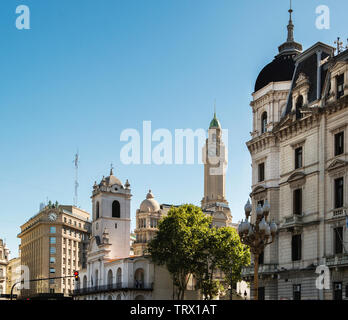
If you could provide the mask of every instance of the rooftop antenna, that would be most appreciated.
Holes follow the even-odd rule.
[[[78,179],[78,173],[79,159],[79,152],[77,149],[77,152],[74,157],[74,161],[75,171],[75,181],[74,185],[75,189],[74,198],[74,206],[77,207],[78,199],[78,186],[79,188]]]

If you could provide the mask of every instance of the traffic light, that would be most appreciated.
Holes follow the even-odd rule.
[[[74,273],[75,280],[78,281],[79,281],[79,273],[80,272],[76,271]]]

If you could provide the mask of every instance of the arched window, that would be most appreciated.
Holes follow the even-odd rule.
[[[121,298],[121,294],[118,294],[116,298],[116,300],[123,300]]]
[[[140,268],[136,270],[134,275],[135,285],[136,288],[144,288],[144,270],[141,268]]]
[[[98,288],[99,284],[99,277],[98,270],[96,270],[95,273],[95,287]]]
[[[99,219],[100,215],[99,209],[100,211],[99,207],[99,203],[97,200],[96,207],[96,219]]]
[[[118,267],[116,280],[117,288],[121,288],[122,286],[122,270],[123,269],[119,268]]]
[[[83,288],[87,288],[87,277],[86,274],[83,278]]]
[[[111,295],[109,295],[108,298],[108,300],[113,300]]]
[[[302,113],[300,112],[300,108],[304,107],[303,106],[303,96],[301,95],[297,98],[296,105],[296,119],[298,119],[302,118]]]
[[[120,218],[120,205],[119,201],[115,200],[114,202],[113,200],[112,207],[112,217],[116,218]]]
[[[108,271],[107,282],[108,288],[112,288],[113,277],[113,273],[111,269]]]
[[[265,133],[267,130],[267,112],[263,112],[261,118],[261,134]]]

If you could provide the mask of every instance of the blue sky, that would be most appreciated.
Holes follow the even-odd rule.
[[[132,218],[150,187],[159,203],[193,203],[198,205],[203,195],[203,165],[123,165],[120,161],[120,150],[125,143],[120,141],[120,133],[127,128],[141,129],[143,120],[151,120],[153,129],[164,128],[170,130],[207,128],[213,115],[213,105],[216,98],[217,114],[223,127],[229,130],[229,165],[227,173],[226,193],[235,223],[243,217],[243,207],[250,191],[251,176],[250,155],[244,143],[250,139],[251,123],[251,95],[258,72],[277,54],[277,47],[286,40],[289,0],[267,0],[263,1],[200,0],[2,0],[0,4],[1,77],[0,102],[0,201],[0,238],[5,238],[14,257],[17,253],[19,226],[38,211],[39,203],[49,199],[65,204],[72,204],[74,189],[74,174],[73,157],[78,147],[80,154],[79,206],[91,211],[90,197],[94,181],[109,173],[111,161],[115,167],[115,175],[123,181],[129,179],[132,190]],[[346,0],[294,0],[295,39],[307,48],[319,40],[332,45],[336,37],[346,38],[348,4]],[[28,5],[31,13],[31,30],[20,30],[15,29],[16,5]],[[317,5],[326,4],[330,9],[331,25],[329,30],[318,30],[315,25]]]

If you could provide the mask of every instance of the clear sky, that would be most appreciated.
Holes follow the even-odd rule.
[[[72,0],[0,0],[0,78],[0,238],[5,238],[14,258],[17,254],[19,226],[39,211],[39,203],[49,199],[64,204],[72,204],[74,193],[74,174],[73,157],[78,147],[80,154],[79,205],[90,212],[92,184],[109,173],[111,162],[115,167],[114,174],[123,181],[129,178],[133,195],[131,211],[134,220],[136,210],[150,187],[159,203],[192,203],[199,205],[203,195],[203,165],[123,165],[120,161],[120,149],[126,144],[120,141],[120,133],[127,128],[141,129],[143,120],[152,120],[152,129],[165,128],[169,130],[207,128],[213,115],[213,105],[216,98],[217,115],[223,127],[229,130],[229,163],[226,182],[226,193],[235,223],[243,218],[243,207],[250,191],[251,177],[250,156],[245,144],[250,138],[252,113],[249,105],[255,81],[259,71],[277,55],[277,47],[286,40],[289,0],[267,0]],[[346,39],[348,2],[344,0],[293,0],[295,40],[303,44],[305,50],[319,40],[332,45],[337,36]],[[16,7],[23,4],[31,9],[31,30],[20,30],[15,28]],[[330,30],[316,29],[316,7],[323,4],[330,8]]]

